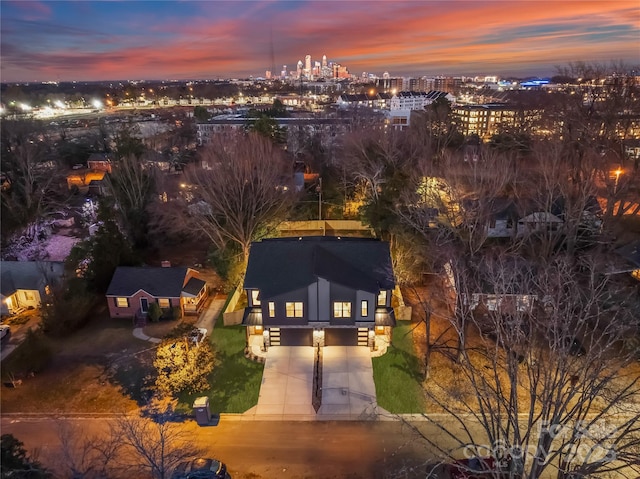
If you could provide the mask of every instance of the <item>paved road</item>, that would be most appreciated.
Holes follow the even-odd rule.
[[[294,422],[242,421],[223,417],[217,427],[198,427],[191,421],[183,424],[197,445],[203,447],[207,455],[219,458],[227,463],[234,479],[269,479],[276,478],[299,479],[307,478],[320,479],[338,478],[361,479],[391,478],[390,472],[406,466],[417,466],[429,459],[426,446],[405,426],[399,422]],[[47,418],[19,419],[4,416],[1,421],[2,433],[12,433],[21,440],[30,451],[37,450],[42,461],[48,463],[52,457],[59,456],[59,451],[56,420]],[[108,431],[107,418],[66,419],[79,427],[88,434],[101,435]],[[419,467],[414,473],[398,476],[404,479],[424,478],[423,468]]]

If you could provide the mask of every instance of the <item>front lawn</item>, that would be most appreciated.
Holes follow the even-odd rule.
[[[193,401],[197,396],[208,396],[210,400],[210,409],[212,413],[243,413],[257,404],[264,365],[249,360],[244,357],[244,350],[246,343],[246,328],[242,326],[224,326],[221,315],[217,321],[210,338],[216,359],[216,363],[213,371],[209,378],[211,390],[196,394],[184,394],[180,396],[179,409],[185,412],[191,412]]]
[[[373,372],[378,405],[392,413],[398,414],[421,413],[425,412],[425,399],[423,390],[421,386],[422,378],[419,360],[415,353],[411,328],[411,323],[407,321],[399,321],[393,331],[393,341],[385,355],[372,359],[373,365]]]

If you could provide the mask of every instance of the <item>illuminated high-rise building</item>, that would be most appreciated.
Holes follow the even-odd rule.
[[[312,70],[311,55],[307,54],[305,57],[304,71],[304,75],[308,78],[310,78],[312,73]]]
[[[300,59],[297,63],[296,74],[296,78],[300,79],[299,78],[303,75],[303,63]]]
[[[327,59],[326,55],[323,55],[322,60],[322,67],[327,67]]]

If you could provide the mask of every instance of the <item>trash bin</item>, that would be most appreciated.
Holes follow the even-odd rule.
[[[209,425],[211,416],[209,405],[209,398],[205,396],[196,398],[193,404],[193,409],[195,416],[197,424],[201,426],[205,425]]]

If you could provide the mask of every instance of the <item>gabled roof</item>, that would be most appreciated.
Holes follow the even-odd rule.
[[[9,296],[19,290],[36,290],[43,292],[46,285],[62,277],[64,273],[64,262],[39,261],[0,261],[1,279],[1,292],[4,297]]]
[[[375,293],[383,289],[392,289],[395,285],[388,243],[374,239],[334,237],[302,237],[298,238],[275,238],[252,243],[244,284],[245,289],[259,289],[263,299],[304,288],[316,282],[319,278],[354,289]]]
[[[140,290],[144,291],[155,297],[169,297],[173,298],[181,296],[188,268],[186,267],[133,267],[121,266],[116,269],[106,294],[108,296],[113,296],[130,297]]]

